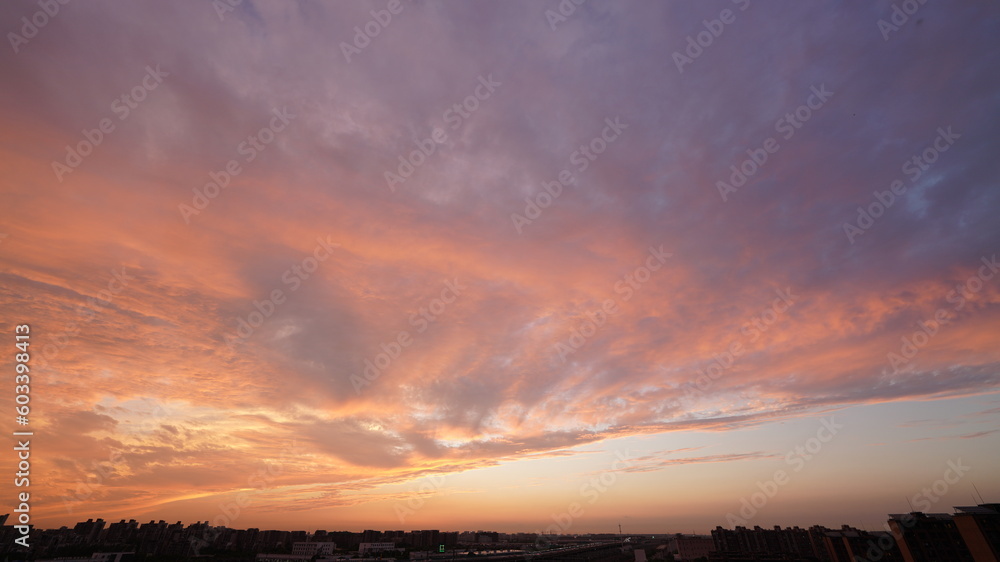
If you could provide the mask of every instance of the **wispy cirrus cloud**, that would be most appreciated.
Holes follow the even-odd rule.
[[[0,297],[7,325],[30,321],[39,369],[39,443],[53,453],[38,460],[48,500],[38,507],[42,522],[66,523],[59,501],[113,454],[120,460],[80,507],[110,513],[177,509],[248,487],[247,480],[292,441],[302,444],[260,496],[260,509],[345,507],[374,501],[351,496],[436,471],[461,474],[523,460],[587,458],[582,447],[633,436],[742,431],[852,405],[975,396],[998,388],[1000,282],[987,278],[973,295],[968,284],[998,252],[995,73],[996,10],[985,5],[921,8],[925,22],[884,41],[875,24],[886,6],[755,6],[679,77],[669,55],[715,11],[694,3],[621,7],[589,2],[569,21],[552,31],[540,4],[509,2],[479,6],[412,3],[349,65],[339,47],[368,17],[369,6],[247,2],[221,20],[211,9],[179,10],[168,4],[96,2],[68,7],[21,52],[0,54],[0,69],[11,86],[0,89],[1,198]],[[853,245],[842,229],[944,125],[961,136]],[[759,140],[775,135],[783,145],[728,204],[721,201],[714,183]],[[683,465],[765,460],[772,454],[749,448],[694,456],[652,455],[628,470],[639,474]],[[941,307],[951,319],[900,373],[887,369],[887,356]],[[566,168],[576,181],[521,235],[509,218]],[[448,137],[395,193],[386,188],[384,174],[439,127]],[[245,168],[204,211],[186,223],[178,209],[235,157]],[[803,103],[815,84],[827,84],[835,96],[786,142],[774,123]],[[116,127],[60,184],[51,167],[107,116]],[[148,64],[171,73],[125,120],[110,108],[141,79]],[[284,106],[298,117],[250,162],[239,147]],[[554,348],[584,326],[609,298],[620,306],[564,364]],[[351,382],[404,331],[412,341],[362,393]],[[445,113],[472,93],[485,74],[502,85],[455,129]],[[593,160],[580,148],[613,116],[630,127]],[[743,350],[705,392],[692,394],[690,385],[736,342]],[[640,285],[636,279],[652,245],[672,252],[669,263]],[[777,288],[797,294],[794,307],[762,325]],[[442,311],[434,308],[446,279],[468,288]],[[0,8],[6,30],[35,4],[14,1]],[[308,271],[317,237],[338,242],[330,257]],[[225,343],[257,311],[263,322],[235,348]]]

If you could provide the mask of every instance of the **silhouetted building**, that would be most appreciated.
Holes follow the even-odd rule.
[[[109,553],[94,553],[90,559],[93,562],[132,562],[136,559],[135,552],[111,552]]]
[[[814,525],[808,529],[808,533],[809,545],[819,562],[831,562],[833,559],[829,552],[826,542],[826,533],[831,530],[821,525]]]
[[[845,525],[839,530],[827,530],[824,534],[824,541],[829,561],[835,562],[902,562],[902,557],[895,540],[891,533],[885,532],[870,532],[849,527]]]
[[[773,529],[766,529],[756,526],[752,529],[740,526],[730,531],[719,526],[711,533],[718,559],[735,560],[740,559],[737,555],[747,554],[776,555],[775,559],[784,560],[807,558],[814,560],[821,560],[820,552],[825,552],[822,542],[813,537],[811,531],[795,527],[783,529],[776,525]]]
[[[391,541],[397,544],[402,543],[406,541],[406,532],[402,530],[386,530],[388,531],[383,531],[381,540],[384,542],[388,542]]]
[[[105,524],[104,520],[99,518],[95,522],[93,519],[89,519],[85,522],[78,522],[74,528],[74,533],[81,537],[84,544],[91,544],[97,541],[98,536],[103,529]]]
[[[958,512],[953,517],[956,526],[973,558],[977,562],[1000,562],[1000,504],[983,504],[971,507],[955,507]]]
[[[349,550],[357,550],[361,542],[361,535],[362,534],[344,531],[335,531],[327,533],[328,539],[335,542],[343,548]]]
[[[124,519],[119,522],[108,525],[104,538],[104,542],[113,544],[131,542],[135,540],[136,534],[138,527],[138,523],[133,519],[127,522]]]
[[[667,550],[674,554],[675,560],[681,561],[692,560],[703,557],[707,557],[709,553],[715,550],[715,545],[711,536],[701,536],[676,534],[668,540]]]
[[[440,532],[437,530],[422,530],[420,531],[412,531],[409,535],[409,539],[406,541],[415,549],[436,549],[440,543]]]
[[[324,556],[331,555],[336,548],[335,542],[295,542],[292,546],[292,550],[291,554],[296,555],[307,555],[311,556],[318,555]]]
[[[499,533],[491,531],[477,531],[476,536],[476,543],[481,544],[494,544],[499,542]]]
[[[313,559],[313,555],[307,555],[264,553],[256,554],[256,562],[309,562]]]
[[[278,551],[290,548],[291,544],[291,532],[287,531],[273,530],[264,530],[259,535],[259,543],[254,550],[272,551]]]
[[[925,514],[921,512],[912,512],[908,514],[890,514],[889,524],[903,557],[906,562],[937,562],[946,560],[952,562],[973,562],[973,558],[956,526],[952,516],[945,514]]]
[[[361,555],[380,552],[391,551],[396,549],[395,543],[391,542],[377,542],[371,543],[364,542],[360,543],[358,552]]]

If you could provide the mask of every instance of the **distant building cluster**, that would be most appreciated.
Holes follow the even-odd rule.
[[[765,529],[757,526],[753,528],[737,527],[733,530],[717,527],[712,533],[714,548],[708,560],[742,561],[747,560],[803,560],[829,562],[868,560],[864,554],[869,545],[877,545],[879,557],[871,559],[886,562],[901,561],[896,543],[889,532],[870,532],[845,525],[836,530],[821,526],[813,526],[807,529],[797,527]]]
[[[101,519],[79,522],[72,528],[30,530],[31,551],[26,553],[12,541],[21,534],[7,523],[8,515],[0,515],[0,554],[4,559],[70,562],[150,562],[173,560],[284,562],[373,562],[389,560],[453,560],[458,557],[484,556],[495,562],[520,561],[537,555],[543,561],[642,562],[674,561],[891,562],[1000,562],[1000,503],[957,508],[954,514],[912,512],[890,515],[884,531],[862,530],[845,525],[837,530],[821,526],[726,529],[720,526],[707,535],[632,535],[628,537],[612,534],[550,535],[485,531],[443,532],[438,530],[390,531],[285,531],[216,527],[200,522],[186,526],[162,521],[140,524],[133,520],[107,524]]]
[[[719,527],[712,531],[713,551],[705,556],[710,561],[895,562],[1000,562],[1000,504],[984,504],[970,507],[956,507],[955,515],[914,512],[890,515],[885,530],[872,532],[845,526],[837,530],[815,525],[807,529],[775,527],[771,529],[738,527],[732,530]],[[675,560],[690,560],[695,558],[684,558],[677,556]]]
[[[418,558],[413,554],[435,552],[464,545],[465,549],[486,552],[502,548],[510,541],[530,542],[535,540],[536,534],[508,534],[491,531],[459,532],[444,532],[437,530],[347,532],[318,530],[314,532],[243,529],[210,526],[206,521],[185,526],[180,522],[171,524],[163,521],[142,523],[132,520],[108,524],[102,519],[89,519],[74,526],[45,530],[33,528],[29,534],[31,548],[28,553],[35,560],[126,562],[146,560],[169,560],[198,559],[280,561],[351,560],[355,561]],[[0,515],[0,556],[24,556],[25,550],[12,542],[19,535],[11,525],[6,525],[8,515]]]

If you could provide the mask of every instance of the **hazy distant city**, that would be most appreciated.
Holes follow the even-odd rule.
[[[368,530],[361,532],[317,530],[313,532],[230,528],[201,522],[185,526],[181,523],[121,521],[109,524],[102,519],[79,522],[73,528],[31,529],[27,535],[33,547],[29,550],[9,547],[0,553],[11,559],[47,560],[121,562],[171,560],[250,560],[274,562],[409,560],[454,560],[458,558],[497,561],[553,560],[566,562],[729,561],[873,562],[877,561],[926,562],[932,561],[989,562],[1000,560],[1000,503],[957,507],[954,514],[914,512],[890,515],[883,530],[866,531],[843,524],[838,530],[816,525],[805,528],[717,527],[708,535],[669,533],[656,535],[616,533],[588,534],[542,533],[503,533],[494,531]],[[4,545],[14,545],[21,531],[10,525],[0,527]]]

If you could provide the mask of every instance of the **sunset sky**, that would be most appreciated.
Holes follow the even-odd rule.
[[[738,516],[750,526],[827,524],[879,528],[889,512],[951,512],[953,506],[1000,499],[1000,2],[766,2],[755,0],[640,2],[374,0],[370,2],[215,1],[68,2],[47,13],[34,1],[0,4],[0,238],[0,320],[6,340],[3,428],[14,437],[14,326],[31,326],[32,523],[51,528],[91,518],[223,522],[234,528],[361,530],[409,529],[601,532],[705,532]],[[15,459],[5,444],[1,514],[13,508]]]

